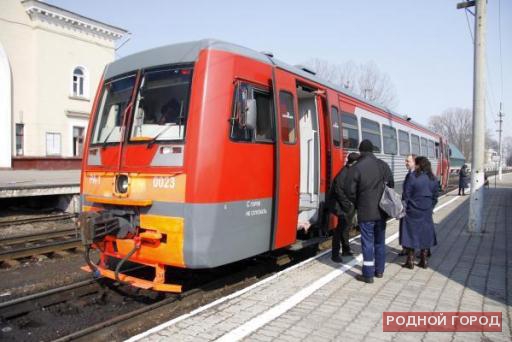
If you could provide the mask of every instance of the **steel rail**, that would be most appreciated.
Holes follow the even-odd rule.
[[[70,236],[71,235],[75,235],[75,237],[79,237],[79,231],[75,228],[68,228],[64,229],[49,231],[34,233],[23,235],[19,235],[0,239],[0,246],[4,246],[35,241],[40,240],[45,240],[54,238]]]

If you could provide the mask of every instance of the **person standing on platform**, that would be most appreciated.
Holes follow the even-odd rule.
[[[414,154],[411,154],[406,157],[405,161],[405,165],[407,170],[407,173],[404,180],[402,188],[402,200],[404,200],[405,187],[409,177],[415,170],[415,158],[418,157]],[[403,248],[402,241],[402,225],[403,219],[400,220],[399,229],[399,243],[402,247],[402,251],[398,255],[403,256],[407,254],[406,250],[407,249]]]
[[[427,269],[427,264],[428,250],[437,244],[436,236],[433,219],[433,210],[438,200],[439,184],[437,179],[432,173],[430,161],[425,157],[416,157],[416,171],[412,174],[407,183],[405,189],[406,216],[403,218],[402,229],[402,242],[404,247],[407,248],[407,260],[402,266],[410,269],[414,268],[415,249],[420,251],[420,261],[417,266]]]
[[[359,157],[359,153],[350,153],[347,158],[347,162],[345,166],[336,176],[332,184],[329,195],[328,205],[330,214],[335,216],[335,222],[333,231],[331,259],[335,262],[339,263],[344,262],[339,254],[341,246],[342,252],[342,256],[352,256],[349,243],[349,233],[355,213],[354,205],[348,198],[346,195],[343,187],[349,168],[356,163]]]
[[[465,188],[467,188],[468,184],[468,178],[469,178],[466,165],[463,165],[459,172],[459,184],[458,195],[461,196],[461,195],[464,196],[465,194]]]
[[[372,142],[365,139],[359,144],[360,157],[356,164],[349,169],[344,186],[345,192],[348,197],[353,203],[357,211],[358,218],[358,222],[361,232],[361,239],[363,259],[362,275],[356,276],[356,279],[367,283],[373,283],[375,277],[379,278],[383,277],[385,262],[385,232],[387,215],[379,208],[380,200],[384,191],[384,185],[394,188],[394,182],[393,175],[387,163],[375,157],[373,153],[374,149]]]

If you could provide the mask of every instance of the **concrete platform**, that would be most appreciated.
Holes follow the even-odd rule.
[[[420,341],[511,341],[512,264],[512,175],[506,175],[497,189],[486,189],[485,234],[472,235],[467,232],[469,197],[446,196],[441,199],[435,214],[439,245],[432,249],[429,269],[416,268],[412,270],[402,268],[403,257],[398,256],[398,224],[395,220],[387,225],[387,262],[384,277],[369,285],[355,280],[354,276],[360,273],[362,256],[358,255],[341,266],[331,262],[329,251],[229,296],[133,337],[128,341],[236,341],[240,340],[255,341]],[[444,311],[501,311],[503,316],[502,332],[486,333],[477,332],[467,333],[423,332],[407,333],[382,332],[383,314],[387,311],[425,312]],[[352,242],[355,252],[361,250],[357,239]]]
[[[80,170],[0,170],[0,198],[21,197],[52,195],[73,195],[79,193],[80,185]]]

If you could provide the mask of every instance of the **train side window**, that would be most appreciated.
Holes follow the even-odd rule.
[[[294,98],[292,94],[284,91],[280,91],[279,96],[279,114],[281,125],[280,135],[283,142],[289,144],[295,144],[296,140],[296,126],[295,121],[294,102]]]
[[[426,157],[428,156],[428,148],[427,139],[425,138],[421,138],[421,145],[420,143],[421,148],[421,152],[420,154]]]
[[[404,156],[408,156],[410,153],[410,140],[409,133],[405,131],[399,130],[399,147],[400,155]]]
[[[237,88],[235,94],[235,99],[233,116],[231,121],[230,138],[235,141],[254,142],[274,142],[273,127],[273,100],[270,92],[252,86],[244,83],[240,83]],[[242,125],[238,119],[240,116],[244,99],[252,99],[256,100],[256,129],[252,129]]]
[[[359,143],[359,137],[358,120],[356,116],[352,114],[341,112],[342,135],[343,143],[343,147],[350,150],[357,150]]]
[[[394,155],[398,154],[397,153],[397,134],[396,129],[390,126],[384,125],[382,125],[383,139],[384,145],[383,147],[384,153]]]
[[[254,96],[253,96],[256,101],[257,109],[257,116],[256,133],[255,140],[263,142],[274,142],[273,129],[273,100],[271,94],[267,92],[263,92],[255,89],[254,92]]]
[[[434,142],[429,140],[428,143],[428,158],[434,158],[435,156],[435,146]]]
[[[420,148],[420,141],[419,136],[412,134],[411,135],[411,154],[420,155],[421,155]]]
[[[341,145],[340,132],[339,122],[340,122],[338,113],[339,113],[337,108],[333,106],[331,108],[331,127],[332,137],[333,143],[335,147],[339,147]]]
[[[380,127],[379,123],[362,117],[361,123],[362,135],[362,140],[367,139],[371,141],[374,147],[374,152],[380,153],[382,148]]]

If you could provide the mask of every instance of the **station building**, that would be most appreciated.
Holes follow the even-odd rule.
[[[0,5],[0,168],[27,169],[60,169],[79,168],[84,138],[96,89],[106,64],[114,60],[116,44],[129,34],[125,29],[119,28],[37,0],[1,0]]]

